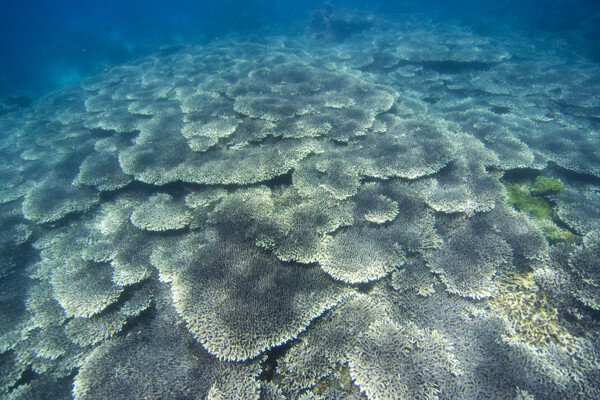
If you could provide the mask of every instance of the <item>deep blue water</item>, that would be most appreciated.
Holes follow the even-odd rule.
[[[246,34],[267,30],[277,30],[284,34],[302,30],[313,10],[324,2],[313,0],[299,2],[270,0],[252,1],[237,0],[213,1],[159,0],[137,1],[125,0],[86,1],[66,0],[55,1],[26,0],[22,1],[3,1],[0,6],[0,98],[23,93],[35,98],[67,83],[72,82],[148,53],[162,45],[179,42],[206,41],[230,33]],[[439,22],[452,21],[469,27],[480,33],[488,33],[508,24],[519,30],[527,30],[534,35],[538,32],[553,33],[564,38],[593,60],[600,60],[600,7],[595,0],[481,1],[363,1],[330,1],[337,6],[359,9],[390,16],[401,14],[419,13]]]

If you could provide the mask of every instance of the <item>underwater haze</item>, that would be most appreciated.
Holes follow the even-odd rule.
[[[27,0],[0,4],[0,399],[189,399],[308,400],[469,399],[552,400],[600,398],[600,27],[600,7],[592,1],[330,1],[115,1],[91,2]]]
[[[4,1],[0,6],[0,99],[22,95],[34,98],[112,67],[131,61],[167,44],[204,43],[227,34],[263,34],[268,31],[284,34],[297,34],[303,31],[312,12],[324,3],[319,0],[297,2],[282,0],[205,0],[201,1],[175,0],[120,1],[114,0],[87,2],[72,0],[25,0],[17,2]],[[332,5],[370,12],[391,18],[404,18],[411,13],[440,22],[454,22],[473,30],[485,33],[503,28],[509,23],[522,32],[552,34],[565,38],[582,54],[595,61],[600,61],[600,15],[598,3],[593,0],[542,0],[520,1],[515,0],[493,1],[456,0],[452,1],[428,0],[416,2],[375,0],[367,2],[348,0],[328,2]]]

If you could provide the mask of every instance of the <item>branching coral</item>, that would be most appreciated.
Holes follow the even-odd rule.
[[[53,294],[65,311],[68,316],[81,317],[89,317],[98,313],[117,300],[123,289],[112,282],[112,269],[109,263],[94,263],[74,258],[65,260],[64,264],[54,270],[50,281],[53,287]]]
[[[176,203],[171,196],[165,193],[157,193],[151,197],[145,202],[133,210],[130,217],[132,224],[141,229],[152,231],[160,231],[175,230],[185,228],[192,221],[192,213],[181,204]]]
[[[405,255],[400,245],[393,238],[389,229],[383,228],[377,228],[359,227],[346,230],[338,233],[324,242],[322,255],[319,259],[322,269],[334,278],[347,283],[361,283],[379,279],[389,274],[394,268],[402,265],[405,260]]]
[[[514,273],[500,276],[496,278],[496,289],[493,297],[489,301],[490,306],[494,312],[502,313],[506,315],[514,332],[505,338],[510,341],[517,341],[540,346],[551,342],[559,344],[569,351],[573,351],[574,346],[573,337],[561,323],[556,309],[549,305],[530,275],[525,275]]]
[[[70,213],[78,211],[84,211],[88,209],[99,201],[97,192],[88,188],[77,188],[64,179],[61,179],[50,175],[48,178],[38,183],[28,191],[22,204],[23,214],[26,218],[37,223],[45,223],[58,220]]]
[[[374,321],[368,330],[359,337],[357,345],[350,357],[350,371],[358,386],[373,400],[394,398],[398,399],[405,398],[437,399],[440,392],[435,375],[461,374],[457,361],[452,352],[452,345],[441,335],[434,331],[420,329],[413,324],[399,325],[390,320],[383,320]]]
[[[224,360],[240,361],[255,357],[265,350],[283,343],[297,336],[314,319],[353,292],[335,283],[317,268],[286,265],[255,247],[235,242],[210,244],[197,248],[197,243],[192,241],[181,251],[174,253],[168,247],[158,248],[153,257],[153,262],[171,283],[173,300],[179,313],[188,324],[188,328],[195,338],[202,343],[209,352]],[[165,274],[161,270],[173,271]]]
[[[585,236],[583,246],[578,248],[569,258],[569,264],[575,274],[579,284],[575,291],[576,297],[586,305],[596,310],[600,310],[600,292],[597,287],[600,287],[600,231],[592,231]]]
[[[453,293],[477,299],[488,297],[492,295],[494,288],[492,278],[501,267],[509,263],[512,255],[511,247],[483,221],[481,217],[477,216],[467,222],[461,227],[449,233],[446,243],[438,250],[428,255],[427,260],[433,272],[440,274],[441,280],[447,285],[447,290]]]

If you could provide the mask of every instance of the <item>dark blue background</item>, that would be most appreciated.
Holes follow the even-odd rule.
[[[319,0],[200,0],[162,0],[26,0],[14,1],[2,0],[0,4],[0,98],[22,93],[36,97],[63,85],[148,53],[160,45],[180,41],[207,41],[230,32],[244,33],[268,28],[280,30],[284,34],[302,31],[314,9],[323,3]],[[435,20],[447,20],[468,25],[476,31],[485,34],[504,24],[514,24],[518,29],[551,32],[564,36],[585,55],[596,61],[600,60],[600,0],[538,0],[534,1],[496,0],[354,1],[330,1],[336,6],[365,9],[386,16],[395,16],[401,13],[424,13]]]

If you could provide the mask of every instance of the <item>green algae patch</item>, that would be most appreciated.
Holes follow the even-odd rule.
[[[508,203],[518,210],[526,213],[537,222],[541,220],[553,220],[553,209],[547,199],[533,196],[526,186],[522,186],[503,181],[507,190],[508,196]]]
[[[574,233],[566,229],[560,227],[552,221],[543,220],[543,221],[536,222],[541,229],[546,239],[550,244],[554,244],[559,242],[563,242],[567,244],[580,244],[581,240],[581,237]]]
[[[531,183],[528,187],[530,194],[536,196],[542,196],[558,194],[564,190],[564,185],[559,179],[555,178],[551,178],[540,176],[538,176],[533,183]]]
[[[555,178],[549,178],[538,176],[534,181],[521,184],[511,183],[505,180],[502,181],[506,188],[508,196],[507,202],[516,209],[529,215],[533,221],[542,231],[547,241],[552,244],[559,242],[577,242],[577,239],[572,232],[559,226],[555,221],[556,218],[552,203],[545,197],[549,195],[558,193],[565,188],[561,181]]]

